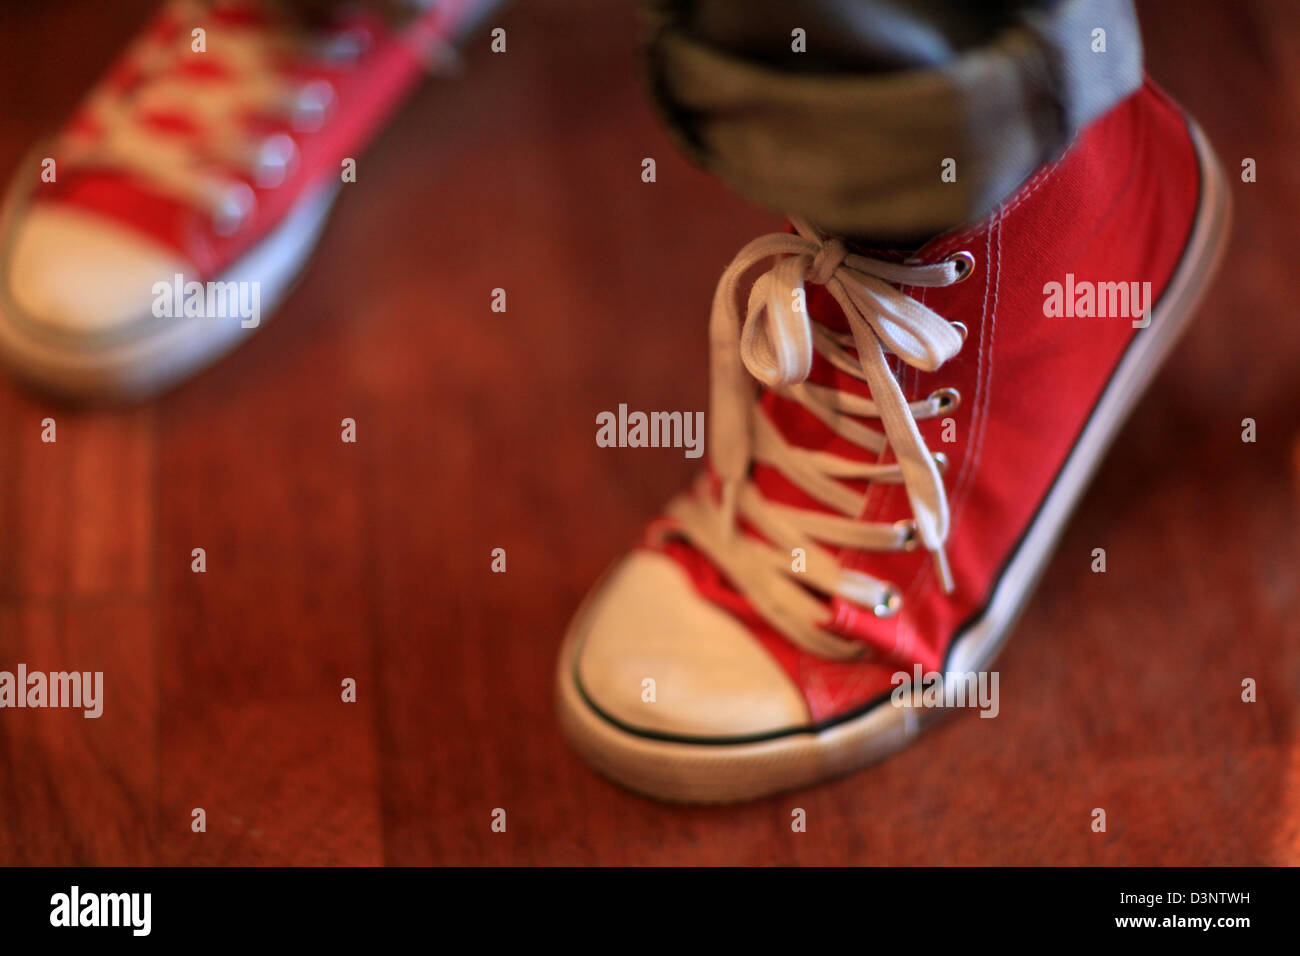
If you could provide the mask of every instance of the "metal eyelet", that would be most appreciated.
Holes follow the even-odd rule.
[[[256,196],[248,185],[241,182],[232,185],[223,192],[212,212],[212,227],[217,236],[228,237],[240,230],[252,216],[256,208]]]
[[[875,616],[882,619],[892,617],[898,613],[902,606],[902,596],[893,588],[888,586],[883,590],[881,599],[872,610]]]
[[[256,183],[259,188],[268,189],[276,188],[285,182],[291,169],[297,163],[298,151],[295,141],[286,134],[280,133],[267,138],[259,147],[254,174]]]
[[[932,392],[928,399],[938,403],[938,414],[950,412],[960,405],[962,396],[956,388],[945,387]]]
[[[932,457],[940,474],[945,474],[949,465],[949,460],[947,455],[941,451],[932,453]]]
[[[359,61],[369,50],[372,44],[372,36],[368,30],[358,28],[339,31],[325,36],[317,40],[313,45],[315,57],[327,66],[352,65]]]
[[[951,261],[958,264],[958,277],[954,284],[966,281],[974,272],[976,264],[975,257],[969,251],[963,250],[947,255],[943,261]]]
[[[314,80],[306,83],[298,89],[293,102],[291,112],[291,122],[295,131],[303,133],[317,132],[324,126],[326,121],[334,111],[337,99],[333,85],[326,80]]]
[[[964,343],[968,336],[968,329],[965,323],[958,321],[950,321],[950,325],[959,333],[963,342]]]
[[[901,550],[910,552],[915,550],[917,546],[917,534],[915,522],[909,519],[902,519],[894,523],[894,528],[898,531],[903,533],[903,542]]]

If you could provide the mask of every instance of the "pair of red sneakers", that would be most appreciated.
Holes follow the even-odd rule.
[[[580,610],[560,655],[557,682],[560,716],[575,745],[597,768],[631,787],[663,798],[716,801],[751,797],[850,771],[905,744],[934,716],[988,687],[988,670],[1093,468],[1194,310],[1226,237],[1229,198],[1206,139],[1174,104],[1150,83],[1090,126],[1058,161],[1040,170],[986,219],[907,252],[853,249],[804,222],[746,245],[723,276],[713,304],[709,471],[650,525],[644,543],[614,567]],[[362,15],[309,32],[271,16],[258,3],[170,3],[56,139],[22,164],[0,214],[0,351],[18,374],[66,394],[139,397],[162,389],[235,347],[258,323],[248,310],[220,321],[179,308],[191,281],[237,302],[245,285],[258,289],[258,311],[270,314],[309,254],[347,165],[423,73],[493,4],[445,1],[401,29]]]

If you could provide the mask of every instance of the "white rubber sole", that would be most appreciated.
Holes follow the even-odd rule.
[[[0,357],[15,376],[46,391],[77,401],[134,401],[157,394],[212,363],[242,343],[273,316],[314,250],[339,187],[329,182],[301,200],[283,222],[216,281],[260,282],[260,321],[257,327],[244,328],[238,319],[194,318],[156,318],[148,310],[111,337],[79,337],[49,329],[17,308],[8,289],[7,272],[14,233],[26,205],[26,192],[15,180],[0,214]],[[38,166],[24,162],[20,169],[34,169]],[[171,281],[171,276],[159,276],[158,281]]]
[[[886,700],[858,716],[818,732],[794,733],[751,743],[692,743],[640,735],[613,724],[590,705],[575,680],[575,664],[589,618],[586,606],[578,613],[561,650],[557,671],[557,706],[563,728],[575,747],[599,772],[632,789],[664,800],[712,803],[744,800],[799,787],[857,770],[902,748],[947,711],[896,707]],[[954,641],[945,667],[948,672],[984,672],[997,656],[1053,550],[1069,516],[1116,434],[1190,319],[1213,274],[1226,243],[1231,207],[1223,174],[1202,131],[1188,121],[1201,167],[1202,191],[1196,221],[1185,253],[1147,328],[1141,330],[1121,360],[1093,414],[1025,536],[999,580],[982,616]]]

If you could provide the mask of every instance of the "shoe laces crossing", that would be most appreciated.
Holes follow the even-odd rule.
[[[932,264],[895,263],[849,252],[842,240],[823,236],[805,219],[791,218],[796,232],[762,235],[742,248],[719,280],[711,313],[711,461],[722,486],[718,495],[705,488],[679,497],[668,508],[682,535],[711,559],[767,621],[804,649],[835,660],[859,656],[864,646],[825,631],[826,606],[813,592],[835,595],[888,617],[899,609],[898,591],[888,582],[840,565],[831,547],[878,551],[907,551],[919,544],[931,553],[941,585],[950,593],[954,586],[945,551],[950,514],[941,471],[947,459],[929,452],[916,423],[945,414],[952,406],[951,390],[938,390],[926,399],[908,403],[887,362],[886,350],[914,368],[932,372],[959,353],[965,332],[895,286],[948,287],[969,276],[969,260],[951,258]],[[762,410],[751,379],[802,406],[842,439],[873,454],[877,460],[864,462],[790,444]],[[914,518],[889,524],[859,520],[865,500],[842,480],[903,484]],[[828,511],[794,507],[767,500],[749,477],[754,462],[774,468]],[[850,333],[838,333],[807,314],[805,284],[823,285],[843,311]],[[816,354],[869,388],[870,398],[807,381]],[[743,322],[738,307],[738,289],[744,276],[773,257],[777,260],[752,283]],[[804,549],[807,567],[796,572],[790,557],[794,548]],[[879,419],[882,432],[866,427],[860,418]],[[741,518],[762,537],[738,531]],[[879,461],[886,448],[892,449],[895,461]]]
[[[290,63],[336,70],[359,61],[370,39],[366,31],[346,26],[312,28],[271,16],[254,4],[222,3],[217,0],[178,0],[167,7],[167,29],[149,31],[129,50],[123,62],[130,78],[124,83],[101,84],[83,106],[82,118],[89,121],[71,129],[65,138],[63,164],[74,169],[100,169],[137,174],[157,190],[208,214],[218,235],[232,235],[255,214],[257,189],[272,189],[284,184],[299,163],[297,135],[319,131],[336,107],[336,91],[329,79],[292,76],[281,67]],[[205,29],[205,52],[192,50],[192,28]]]

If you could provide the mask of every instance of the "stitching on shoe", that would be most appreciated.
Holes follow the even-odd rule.
[[[989,352],[992,324],[996,307],[994,292],[995,275],[986,274],[985,286],[978,347],[978,363],[976,385],[976,394],[973,398],[970,420],[972,432],[961,467],[953,483],[953,509],[965,496],[976,466],[984,425],[983,411],[986,407],[986,397],[991,359]],[[993,243],[993,231],[1000,227],[1001,215],[1001,210],[995,216],[985,238],[985,256],[986,270],[1000,267],[1000,246],[996,252],[996,265]],[[956,514],[952,515],[952,527],[955,532],[956,522]]]
[[[979,433],[973,437],[976,442],[974,455],[966,457],[958,484],[954,490],[951,526],[955,531],[969,495],[969,478],[976,471],[982,451],[989,400],[989,384],[992,374],[993,348],[1000,284],[1003,227],[1006,217],[1023,203],[1059,169],[1065,156],[1043,170],[1021,193],[994,215],[986,237],[986,258],[988,254],[988,243],[996,230],[995,264],[992,282],[992,311],[987,310],[981,325],[981,363],[984,355],[984,327],[988,324],[988,367],[984,373],[983,384],[976,384],[980,392],[978,417],[974,420]]]
[[[980,426],[971,471],[972,476],[977,472],[986,433],[985,423],[987,419],[990,398],[996,328],[1000,282],[1002,247],[1002,235],[1004,214],[999,214],[995,222],[994,228],[996,232],[996,262],[992,285],[993,295],[992,306],[989,316],[988,360],[985,384],[982,390],[979,412]],[[954,531],[958,527],[960,519],[970,495],[970,488],[974,482],[968,482],[955,497],[951,521]]]
[[[995,224],[999,223],[1012,211],[1023,203],[1058,171],[1069,153],[1068,152],[1057,160],[1043,168],[1022,186],[1021,190],[987,220],[960,233],[944,241],[935,250],[937,256],[941,257],[982,231],[991,232]]]
[[[995,274],[990,278],[986,268],[984,297],[980,328],[975,404],[971,416],[972,434],[967,447],[972,452],[964,455],[962,465],[954,482],[953,507],[950,519],[950,527],[954,535],[959,527],[959,514],[968,495],[982,449],[992,365],[992,345],[997,305],[997,280],[1000,275],[1000,234],[1003,211],[999,209],[985,233],[985,262],[996,261]],[[936,580],[932,574],[933,564],[924,561],[906,592],[905,603],[923,601]],[[998,234],[998,245],[995,252],[992,246],[992,239],[995,229]]]

